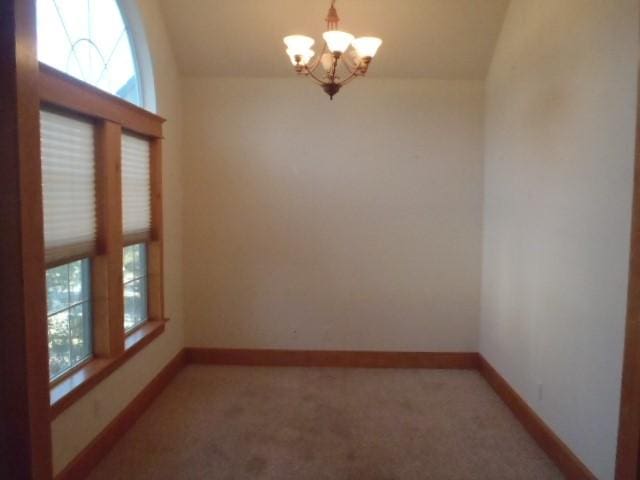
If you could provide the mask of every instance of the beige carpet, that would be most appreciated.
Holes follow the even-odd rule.
[[[91,480],[142,479],[447,479],[561,479],[560,473],[533,441],[476,371],[232,367],[190,366],[182,371],[145,414],[92,473]]]

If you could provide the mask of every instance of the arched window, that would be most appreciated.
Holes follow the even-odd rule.
[[[38,56],[40,61],[108,92],[140,106],[154,110],[154,93],[146,91],[152,88],[153,82],[142,76],[150,76],[152,72],[141,72],[140,65],[151,64],[144,56],[149,57],[144,39],[134,38],[132,30],[140,32],[142,28],[132,28],[129,23],[138,19],[126,18],[117,0],[37,0],[37,16]],[[125,10],[131,10],[131,6],[127,5]]]

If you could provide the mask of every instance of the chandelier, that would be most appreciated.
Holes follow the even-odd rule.
[[[365,76],[369,66],[378,49],[382,43],[381,39],[374,37],[363,37],[355,38],[349,33],[338,30],[339,19],[335,6],[335,0],[332,0],[326,19],[327,25],[327,31],[323,33],[324,45],[319,55],[313,60],[315,53],[312,49],[315,39],[302,35],[291,35],[284,38],[284,42],[287,47],[286,51],[298,75],[307,76],[321,86],[331,99],[342,87],[357,77]],[[353,49],[349,50],[350,45]]]

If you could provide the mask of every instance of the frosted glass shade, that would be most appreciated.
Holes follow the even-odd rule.
[[[287,49],[287,54],[288,54],[293,65],[295,66],[299,63],[296,62],[295,55],[301,55],[300,65],[307,65],[310,60],[316,53],[312,50],[308,50],[298,53],[294,53],[293,49]]]
[[[381,39],[374,37],[360,37],[354,40],[353,40],[352,44],[357,53],[359,57],[374,57],[376,54],[378,49],[382,43]]]
[[[287,52],[290,56],[300,54],[298,55],[302,55],[310,50],[314,43],[313,38],[301,35],[289,35],[291,36],[284,37],[283,41],[287,47]]]
[[[333,31],[328,31],[323,34],[323,37],[327,44],[329,51],[333,53],[344,53],[349,47],[354,38],[354,36],[348,33],[335,30]]]

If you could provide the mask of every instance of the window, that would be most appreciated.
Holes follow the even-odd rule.
[[[88,259],[83,259],[46,270],[49,359],[50,378],[54,379],[83,362],[92,356],[90,282],[90,269]]]
[[[147,308],[147,248],[146,243],[139,243],[140,238],[145,240],[149,238],[151,227],[150,164],[150,146],[149,141],[127,133],[122,135],[121,145],[122,159],[122,189],[123,235],[126,243],[137,242],[125,247],[123,251],[124,314],[125,331],[130,331],[146,320],[148,315]]]
[[[92,326],[90,271],[90,262],[87,257],[94,252],[96,237],[95,198],[95,154],[93,124],[86,120],[44,111],[41,114],[41,142],[45,251],[46,261],[50,264],[64,263],[46,271],[48,335],[50,376],[52,380],[72,369],[92,356]],[[80,260],[69,262],[65,260],[80,257],[86,257]]]
[[[123,280],[124,302],[124,321],[125,331],[130,331],[148,319],[147,298],[147,253],[146,244],[141,243],[125,247],[123,253]]]
[[[57,69],[137,105],[142,105],[142,97],[140,77],[129,33],[116,0],[37,0],[37,24],[39,60]]]
[[[39,75],[43,212],[46,269],[43,273],[47,290],[47,316],[49,341],[52,414],[54,418],[164,331],[162,260],[161,144],[163,119],[129,104],[118,101],[41,63]]]
[[[134,0],[37,0],[39,57],[38,87],[41,109],[40,117],[44,246],[45,267],[42,271],[46,288],[46,317],[41,319],[48,324],[51,406],[53,419],[164,331],[162,206],[161,145],[163,119],[132,104],[140,104],[143,93],[152,109],[154,100],[151,82],[151,101],[147,90],[141,92],[141,83],[128,25],[118,7],[135,17]],[[141,64],[149,71],[150,60],[143,55]],[[137,23],[134,29],[139,38],[142,31]],[[114,94],[131,102],[123,102]]]

